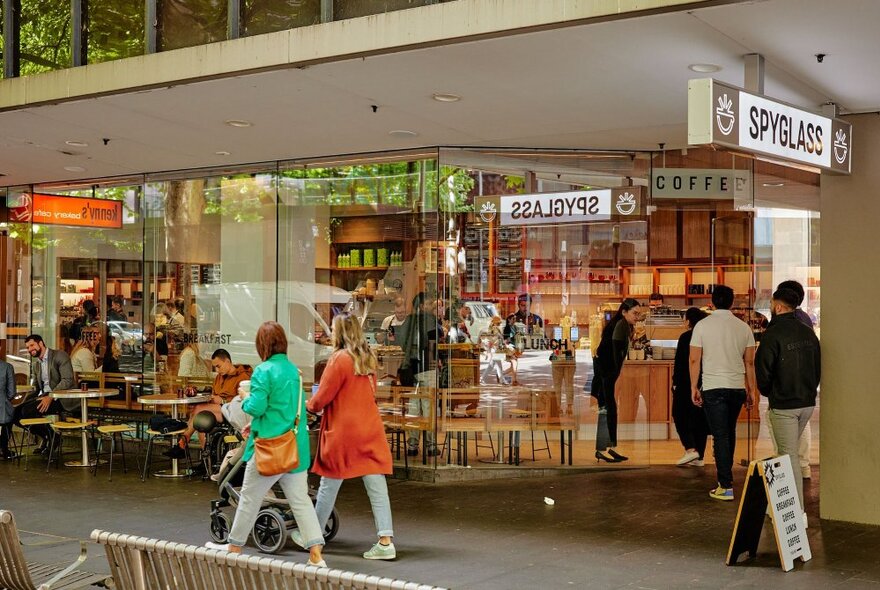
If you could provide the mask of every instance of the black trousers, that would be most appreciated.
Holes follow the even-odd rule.
[[[601,422],[597,420],[597,451],[604,451],[609,447],[613,447],[617,446],[618,421],[618,410],[615,392],[615,388],[617,375],[609,377],[604,375],[604,371],[599,371],[599,375],[594,377],[594,384],[597,377],[600,379],[600,391],[601,397],[597,397],[601,407],[606,411],[608,436],[607,440],[598,432],[598,429],[602,428]],[[608,446],[603,446],[607,442]]]
[[[681,443],[685,449],[694,448],[699,455],[699,459],[703,459],[707,442],[708,426],[706,415],[703,409],[694,405],[691,396],[691,390],[677,386],[673,391],[672,400],[672,416]]]
[[[9,430],[12,426],[12,422],[0,424],[0,453],[6,454],[8,452],[9,436]]]
[[[17,426],[21,427],[20,421],[23,419],[38,418],[48,415],[55,414],[62,414],[64,410],[59,400],[53,399],[48,408],[45,412],[40,412],[37,405],[43,398],[41,397],[32,397],[15,408],[14,415],[14,422]],[[43,444],[47,444],[51,434],[51,429],[46,425],[38,425],[31,427],[30,431],[43,440]]]

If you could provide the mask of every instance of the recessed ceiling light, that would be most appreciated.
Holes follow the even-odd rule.
[[[251,127],[252,123],[248,121],[242,120],[236,120],[226,120],[224,123],[229,126],[234,127],[242,128]]]
[[[88,147],[89,144],[87,142],[75,140],[67,140],[65,143],[70,146],[75,147]]]
[[[448,93],[434,93],[432,96],[433,99],[439,102],[451,103],[460,101],[461,97],[459,95]]]
[[[701,73],[714,73],[720,71],[722,67],[714,64],[706,63],[689,64],[687,68],[694,72]]]
[[[64,170],[71,172],[83,172],[87,169],[81,166],[66,166],[65,165]]]
[[[418,135],[416,132],[408,130],[393,130],[389,132],[389,136],[400,138],[408,138],[415,137]]]
[[[781,187],[785,186],[785,182],[766,182],[762,184],[765,187]]]
[[[215,155],[222,156],[227,156],[231,155],[230,152],[220,150],[222,151],[217,151],[216,150]]]

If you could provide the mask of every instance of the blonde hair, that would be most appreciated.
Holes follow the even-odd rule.
[[[377,370],[377,360],[373,352],[369,347],[364,338],[361,326],[355,317],[348,313],[343,312],[336,315],[332,322],[332,346],[337,350],[345,350],[352,358],[354,362],[354,371],[356,375],[364,375],[375,374]]]

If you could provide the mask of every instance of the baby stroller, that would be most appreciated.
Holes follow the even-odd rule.
[[[288,531],[296,527],[295,519],[281,488],[276,483],[263,501],[250,536],[260,552],[274,554],[282,550],[288,538]],[[213,540],[218,543],[227,543],[232,520],[224,508],[237,506],[244,475],[245,462],[241,461],[245,444],[241,444],[227,462],[222,465],[217,475],[219,483],[220,498],[211,501],[210,524],[210,533]],[[308,423],[312,460],[317,448],[320,419],[310,413]],[[325,541],[331,541],[338,532],[339,518],[334,507],[323,532]],[[310,473],[309,493],[314,504],[317,489]]]

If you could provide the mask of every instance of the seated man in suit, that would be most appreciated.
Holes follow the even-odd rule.
[[[41,336],[36,334],[32,334],[26,337],[26,347],[33,360],[31,364],[31,381],[35,389],[35,395],[21,404],[15,409],[14,418],[15,423],[20,426],[21,419],[42,417],[46,415],[59,414],[63,411],[72,412],[79,410],[80,400],[65,400],[60,402],[49,395],[54,391],[74,388],[74,377],[70,357],[62,350],[48,349]],[[40,425],[32,427],[30,431],[41,439],[41,444],[35,453],[40,454],[48,451],[48,440],[51,434],[48,425]]]

